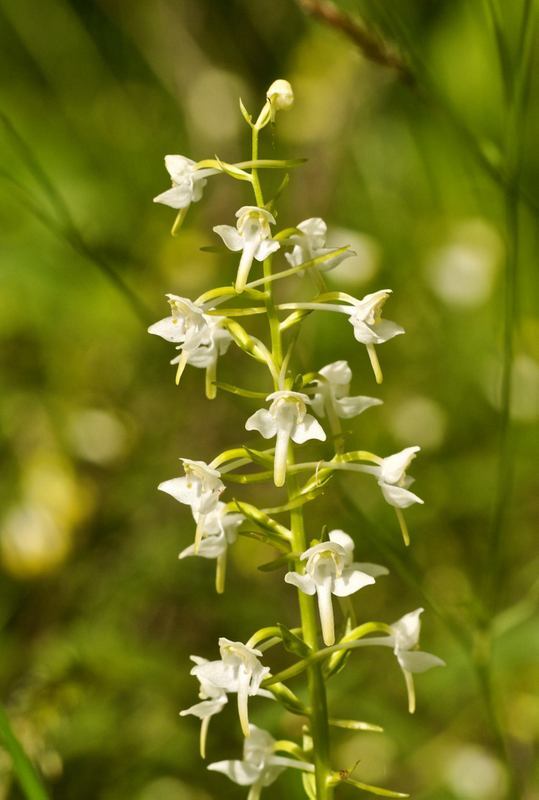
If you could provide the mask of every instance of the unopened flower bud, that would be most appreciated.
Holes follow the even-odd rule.
[[[277,79],[272,83],[267,92],[267,97],[272,106],[273,112],[288,109],[293,105],[294,99],[293,91],[290,83],[283,79]]]

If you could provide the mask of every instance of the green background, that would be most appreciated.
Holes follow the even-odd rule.
[[[233,280],[236,258],[199,251],[217,242],[211,226],[231,222],[238,206],[252,202],[245,184],[214,177],[177,238],[169,236],[174,212],[151,201],[170,184],[162,162],[166,153],[240,160],[249,157],[248,130],[237,108],[238,95],[254,113],[273,79],[285,76],[293,85],[297,102],[262,139],[263,157],[307,157],[280,202],[279,226],[317,215],[327,220],[335,244],[352,244],[358,255],[327,276],[332,286],[359,296],[383,287],[394,289],[385,312],[408,332],[379,349],[386,382],[376,388],[364,349],[340,317],[309,318],[298,344],[298,369],[309,370],[346,358],[354,371],[353,393],[380,396],[385,404],[349,424],[352,445],[387,455],[415,443],[424,448],[412,471],[426,506],[409,510],[412,547],[405,552],[392,514],[368,478],[337,478],[306,514],[312,538],[325,523],[354,535],[358,560],[384,562],[392,574],[355,599],[358,618],[391,620],[424,605],[422,648],[443,657],[448,666],[417,677],[418,713],[407,716],[403,681],[389,651],[360,650],[330,688],[332,714],[383,724],[385,734],[336,732],[333,763],[361,780],[409,792],[419,800],[490,800],[539,797],[534,756],[539,723],[538,671],[537,424],[539,413],[539,327],[537,319],[538,85],[518,72],[537,9],[523,0],[504,7],[496,25],[496,2],[351,0],[339,5],[391,44],[410,63],[416,82],[406,82],[392,69],[367,61],[349,36],[304,15],[292,0],[46,0],[0,0],[1,110],[0,454],[1,462],[0,562],[1,697],[18,737],[41,771],[54,799],[167,800],[244,797],[247,791],[206,770],[198,757],[198,721],[177,714],[196,700],[196,681],[188,675],[191,652],[214,659],[219,635],[245,641],[256,628],[277,622],[296,625],[295,598],[280,574],[256,571],[273,552],[245,539],[232,550],[226,595],[215,596],[211,562],[176,560],[194,533],[188,510],[155,490],[160,481],[179,474],[178,456],[210,460],[222,448],[258,441],[242,428],[257,403],[221,393],[213,403],[203,398],[203,372],[188,368],[179,390],[173,385],[172,346],[146,334],[147,325],[166,314],[165,292],[192,297]],[[242,736],[231,708],[211,723],[209,759],[239,757]],[[265,390],[259,367],[232,348],[221,364],[221,379]],[[298,720],[261,701],[252,702],[253,720],[281,738],[298,736]],[[0,798],[20,798],[8,755],[0,750]],[[267,797],[301,797],[297,775],[285,775],[267,791]],[[503,407],[503,375],[512,388],[511,408]],[[295,278],[285,289],[290,300],[304,290]],[[532,51],[527,73],[537,72],[537,55]],[[261,505],[277,497],[269,490],[257,497]],[[273,668],[289,663],[290,656],[274,656]],[[522,87],[521,113],[513,111]],[[524,39],[520,20],[529,13]]]

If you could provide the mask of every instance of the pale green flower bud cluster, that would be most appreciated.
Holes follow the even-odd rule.
[[[148,331],[175,345],[176,383],[188,365],[206,370],[205,395],[213,400],[219,388],[244,397],[251,407],[244,428],[255,436],[247,445],[234,443],[210,462],[181,457],[184,474],[161,483],[158,488],[192,510],[194,538],[180,553],[180,558],[197,557],[216,562],[216,590],[224,592],[227,556],[242,535],[254,537],[277,551],[266,569],[284,569],[283,583],[298,590],[299,626],[291,629],[272,620],[245,643],[221,637],[218,643],[220,658],[212,661],[195,655],[191,674],[199,681],[199,701],[180,713],[201,719],[200,750],[205,758],[209,720],[227,708],[230,695],[236,695],[239,726],[245,738],[242,759],[212,762],[208,767],[249,788],[249,800],[254,800],[287,768],[299,770],[309,800],[330,800],[334,787],[344,781],[370,792],[396,797],[406,796],[351,780],[346,765],[334,765],[331,760],[326,685],[353,650],[369,646],[390,647],[405,678],[410,713],[416,708],[412,675],[444,663],[438,657],[418,650],[421,608],[413,611],[391,625],[374,621],[357,624],[351,597],[389,573],[385,566],[353,560],[360,538],[333,526],[329,534],[304,528],[303,507],[316,501],[329,479],[341,470],[374,477],[379,497],[394,509],[406,545],[410,540],[403,510],[424,502],[409,489],[413,479],[406,472],[420,448],[414,445],[387,457],[347,446],[342,420],[350,420],[383,403],[379,398],[351,393],[353,374],[346,360],[338,360],[310,372],[295,360],[295,346],[302,320],[313,312],[343,314],[352,326],[353,338],[365,347],[378,385],[383,378],[376,348],[405,332],[401,326],[381,316],[392,290],[382,289],[360,298],[326,288],[324,275],[354,253],[349,247],[326,247],[327,225],[318,216],[278,229],[276,199],[265,200],[259,173],[265,169],[291,170],[301,162],[259,158],[259,133],[295,102],[292,87],[281,78],[270,85],[265,102],[255,122],[240,100],[241,111],[252,132],[251,159],[231,165],[217,157],[196,162],[175,154],[164,159],[173,186],[154,199],[179,211],[172,232],[176,233],[191,203],[199,201],[210,177],[222,174],[251,185],[254,200],[236,211],[236,225],[223,224],[213,227],[237,265],[234,283],[217,286],[194,300],[169,293],[170,315],[153,324]],[[303,741],[277,740],[249,720],[255,698],[271,699],[303,719]],[[266,370],[272,386],[249,388],[217,380],[217,363],[233,346]],[[238,486],[269,482],[286,494],[276,508],[264,509],[237,497]],[[312,299],[275,303],[274,283],[291,278],[292,291],[299,277],[312,286]],[[282,671],[272,675],[268,651],[279,644],[296,660]],[[305,705],[287,683],[307,672],[310,699]],[[265,315],[269,330],[265,341],[249,331],[249,317]],[[298,452],[315,444],[321,451],[315,460],[299,461]],[[379,730],[377,726],[349,720],[340,727]]]

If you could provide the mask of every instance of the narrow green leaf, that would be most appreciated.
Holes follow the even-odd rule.
[[[308,159],[304,158],[298,158],[294,159],[258,159],[235,163],[235,167],[262,169],[283,169],[294,168],[302,165],[307,162]]]
[[[383,732],[384,729],[380,726],[362,721],[343,719],[329,719],[329,723],[332,727],[336,727],[341,729],[356,730],[361,730],[375,732]]]
[[[327,663],[323,665],[323,673],[326,680],[339,674],[346,666],[352,651],[343,649],[337,652],[333,653]]]
[[[289,181],[289,174],[286,172],[275,193],[271,199],[266,203],[267,210],[272,211],[277,201],[288,185]]]
[[[3,745],[5,749],[10,755],[14,772],[21,789],[28,800],[48,800],[48,796],[45,790],[38,774],[13,731],[7,715],[2,707],[0,707],[0,741]]]
[[[310,653],[311,649],[300,637],[295,634],[283,624],[278,623],[278,627],[280,631],[284,647],[286,651],[303,658],[307,657]]]
[[[348,245],[344,247],[332,250],[328,253],[310,259],[297,266],[292,267],[273,274],[269,276],[250,282],[248,287],[253,288],[259,285],[266,284],[271,281],[274,281],[289,277],[307,270],[315,268],[326,263],[350,250]],[[315,302],[321,302],[317,297]]]
[[[300,556],[296,553],[288,553],[275,559],[258,566],[257,569],[262,572],[268,572],[275,571],[283,567],[288,566],[289,562],[298,558]]]
[[[285,708],[292,713],[298,715],[307,715],[307,710],[301,700],[284,684],[276,681],[269,689],[276,699]]]
[[[282,540],[289,543],[291,539],[291,532],[284,526],[253,505],[235,500],[235,503],[239,511],[245,515],[250,520],[255,523],[263,529],[277,536]]]
[[[288,329],[299,323],[306,317],[312,313],[312,310],[296,310],[290,314],[279,324],[279,328],[281,332],[283,332]]]
[[[268,393],[250,390],[239,387],[223,382],[218,381],[214,383],[218,388],[230,393],[244,397],[254,399],[265,399]],[[248,447],[244,449],[248,452]]]
[[[249,454],[253,462],[261,465],[262,466],[272,466],[274,459],[274,448],[272,448],[267,451],[262,451],[251,448],[244,446],[245,451]],[[267,514],[265,515],[272,513],[267,510],[262,510],[262,513]]]
[[[302,775],[302,781],[304,790],[309,800],[317,800],[315,780],[314,776],[311,774],[303,772]]]
[[[311,491],[302,493],[291,500],[287,503],[276,507],[264,509],[266,513],[273,514],[284,513],[293,509],[298,508],[314,500],[323,495],[323,488],[318,488]]]
[[[252,119],[252,115],[248,112],[241,98],[239,98],[239,102],[240,110],[244,119],[250,127],[253,127]]]
[[[410,795],[406,793],[402,793],[363,783],[351,778],[346,778],[344,782],[361,790],[367,792],[369,792],[378,796],[393,798],[408,798]]]
[[[212,245],[208,245],[204,246],[201,246],[199,249],[200,252],[215,253],[220,253],[220,254],[229,252],[224,246]]]

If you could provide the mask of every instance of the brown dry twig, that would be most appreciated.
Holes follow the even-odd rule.
[[[379,35],[369,30],[362,24],[327,0],[298,0],[298,4],[306,14],[342,32],[356,44],[366,58],[371,61],[396,71],[405,83],[412,85],[415,81],[414,76],[409,66],[395,48],[382,39]]]

